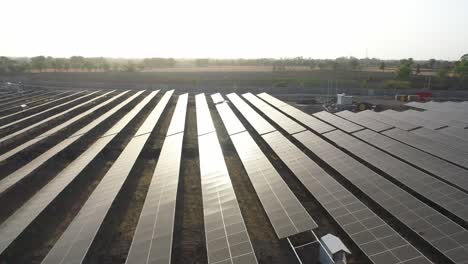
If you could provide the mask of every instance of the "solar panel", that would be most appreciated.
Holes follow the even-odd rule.
[[[65,97],[61,97],[67,92],[59,92],[61,93],[56,93],[50,96],[45,97],[41,97],[41,98],[36,100],[27,102],[27,108],[23,110],[19,111],[15,111],[14,113],[8,114],[3,114],[5,115],[0,117],[0,121],[4,119],[15,115],[33,110],[39,107],[42,107],[47,105],[58,100],[61,100]],[[0,114],[2,112],[10,111],[16,109],[22,109],[21,105],[14,105],[16,106],[11,106],[11,107],[0,110]]]
[[[307,129],[293,121],[288,117],[254,95],[250,93],[247,93],[242,96],[267,116],[272,119],[279,123],[287,132],[292,134],[295,133],[306,130]]]
[[[174,130],[184,129],[187,103],[187,94],[180,96],[170,125],[174,129],[169,129],[161,150],[158,161],[149,188],[133,239],[127,258],[126,263],[163,263],[167,264],[171,262],[171,258],[173,234],[177,192],[179,177],[182,148],[184,133],[180,133],[172,134]]]
[[[389,117],[369,110],[366,110],[361,112],[355,113],[359,116],[362,116],[370,118],[376,120],[380,122],[385,123],[398,128],[408,131],[420,127],[416,125],[415,125],[402,121],[394,119]]]
[[[65,106],[76,101],[80,100],[84,98],[90,97],[92,95],[97,93],[97,91],[95,92],[89,93],[76,98],[66,102],[60,104],[42,111],[38,112],[26,117],[22,118],[19,119],[9,123],[2,126],[0,126],[0,129],[4,129],[29,119],[47,112],[49,112],[57,108]],[[74,95],[77,94],[79,93],[75,93]]]
[[[337,116],[325,111],[320,111],[322,112],[315,113],[314,116],[338,128],[349,133],[350,133],[364,129],[363,127],[349,121],[338,116]]]
[[[390,213],[427,242],[447,257],[457,263],[463,263],[468,261],[468,240],[468,232],[460,226],[442,214],[428,206],[397,186],[339,150],[329,143],[321,139],[310,131],[306,131],[293,136],[300,142],[321,159],[332,167],[369,197]]]
[[[111,92],[108,92],[93,98],[89,100],[74,106],[64,111],[58,113],[33,124],[14,132],[7,135],[2,138],[0,138],[0,144],[16,137],[32,129],[48,122],[54,119],[64,115],[76,109],[88,104],[108,95],[114,91],[109,91]]]
[[[27,95],[14,98],[10,98],[2,100],[0,100],[1,107],[11,106],[13,104],[23,103],[24,102],[38,97],[46,95],[51,93],[52,92],[48,92],[38,91],[39,92],[34,92]]]
[[[306,126],[315,131],[319,133],[325,133],[331,131],[335,129],[334,127],[329,125],[310,115],[305,113],[294,107],[289,105],[282,101],[266,93],[259,93],[258,96],[278,109],[289,116],[297,120]]]
[[[44,259],[43,263],[55,263],[59,262],[68,263],[82,262],[102,223],[115,198],[119,192],[150,135],[149,124],[155,126],[158,121],[161,114],[168,102],[164,96],[152,111],[116,160],[112,165],[76,216]],[[172,91],[164,93],[166,95],[172,95]]]
[[[468,140],[468,129],[464,129],[456,127],[447,127],[437,131],[441,133],[450,136],[455,137],[462,140]]]
[[[378,216],[374,213],[355,196],[336,181],[279,132],[274,132],[261,136],[286,165],[296,176],[308,190],[319,202],[362,251],[367,255],[372,262],[377,264],[384,263],[432,263],[424,257],[424,256]]]
[[[431,263],[418,251],[395,231],[363,204],[353,195],[337,182],[280,133],[276,131],[261,136],[279,157],[298,178],[301,182],[317,199],[345,231],[349,234],[352,239],[374,263],[385,263],[384,261],[391,263]],[[313,134],[309,131],[305,131],[298,134],[309,133]]]
[[[98,138],[89,148],[57,175],[46,185],[42,189],[35,193],[33,197],[26,202],[11,216],[0,225],[0,254],[23,232],[48,205],[66,188],[112,140],[117,134],[108,135],[110,136]],[[142,92],[139,92],[118,105],[99,118],[104,120],[136,98]],[[120,120],[113,126],[123,128],[134,118],[127,118],[129,115],[135,117],[138,112],[134,112],[130,111]],[[140,104],[146,104],[145,102],[141,102]]]
[[[218,111],[226,129],[229,135],[231,135],[246,131],[245,127],[243,125],[226,102],[215,105]]]
[[[232,93],[227,95],[228,98],[233,104],[237,109],[248,121],[259,134],[265,134],[270,132],[275,131],[275,128],[269,123],[264,119],[244,101],[236,94]]]
[[[220,93],[214,93],[216,94],[212,94],[211,97],[213,101],[214,104],[218,104],[219,103],[224,102],[224,99]]]
[[[185,123],[186,115],[188,100],[188,93],[186,93],[179,96],[178,99],[174,112],[172,119],[167,132],[167,136],[179,133],[184,131],[185,127]]]
[[[109,112],[105,114],[94,120],[90,123],[73,134],[73,135],[54,146],[31,161],[27,164],[12,173],[1,180],[0,181],[0,194],[10,188],[23,179],[42,165],[81,137],[83,135],[89,131],[100,123],[106,118],[115,112]],[[149,99],[145,100],[152,95],[143,100],[148,103]],[[154,96],[156,93],[151,94]]]
[[[106,101],[103,102],[80,114],[68,120],[45,132],[26,142],[20,145],[1,155],[0,156],[0,162],[5,160],[16,154],[21,151],[31,146],[47,137],[56,133],[63,129],[67,128],[67,127],[93,113],[97,110],[107,105],[113,101],[119,98],[129,92],[127,91],[119,94]]]
[[[200,93],[202,94],[197,94],[195,97],[196,104],[196,108],[197,128],[198,136],[206,134],[215,131],[214,125],[212,121],[210,111],[204,93]]]
[[[438,130],[434,130],[426,128],[421,128],[413,130],[410,132],[419,136],[424,137],[436,142],[449,146],[449,147],[458,149],[462,151],[468,150],[468,138],[467,136],[466,140],[456,137],[452,136],[442,133]]]
[[[468,152],[464,152],[457,149],[451,148],[443,144],[438,143],[431,140],[411,133],[403,130],[397,129],[392,129],[387,131],[383,132],[383,134],[409,145],[424,151],[441,158],[459,165],[465,168],[468,168]]]
[[[468,180],[465,175],[468,175],[468,171],[427,153],[414,148],[393,139],[369,130],[365,130],[354,133],[353,135],[403,160],[427,171],[446,181],[454,184],[463,189],[468,191]]]
[[[440,180],[425,173],[361,141],[341,131],[337,130],[324,135],[339,146],[351,152],[355,155],[369,163],[405,185],[424,197],[452,213],[468,223],[468,209],[465,205],[468,201],[468,194],[453,187]]]
[[[279,239],[317,228],[317,224],[313,220],[281,177],[260,149],[247,131],[231,136],[231,139],[252,183],[268,217]]]
[[[437,129],[447,126],[434,120],[427,120],[408,114],[404,112],[399,112],[390,109],[380,112],[379,113],[390,117],[394,119],[424,127],[431,129]]]
[[[200,163],[200,170],[202,189],[204,218],[206,243],[208,258],[208,263],[257,263],[250,240],[232,185],[230,178],[217,137],[216,132],[212,132],[198,137]]]
[[[357,124],[372,130],[379,132],[393,128],[393,126],[366,117],[357,115],[351,111],[345,110],[346,111],[342,111],[335,113],[335,114],[343,118],[353,122]]]
[[[468,127],[468,120],[465,118],[466,114],[455,112],[440,112],[432,110],[420,111],[409,110],[406,112],[411,112],[412,114],[424,119],[435,120],[442,123],[446,124],[450,126],[458,127],[463,129]]]

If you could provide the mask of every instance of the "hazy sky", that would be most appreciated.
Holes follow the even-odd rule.
[[[211,1],[203,0],[182,1],[178,0],[39,0],[1,0],[0,5],[0,56],[30,56],[43,55],[68,57],[74,55],[116,57],[214,57],[225,58],[292,57],[299,56],[319,58],[335,58],[341,56],[365,57],[366,47],[369,56],[388,59],[410,57],[417,59],[437,58],[454,60],[468,52],[468,0],[303,0],[268,1],[252,0]]]

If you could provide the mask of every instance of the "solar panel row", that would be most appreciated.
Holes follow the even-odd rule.
[[[103,221],[116,197],[132,169],[138,157],[150,135],[147,130],[153,129],[149,125],[155,126],[159,119],[173,92],[169,90],[163,97],[157,105],[148,116],[130,141],[115,161],[82,207],[79,212],[44,259],[42,263],[78,263],[82,262]],[[155,95],[154,91],[151,95]]]
[[[291,236],[306,231],[314,229],[317,225],[310,216],[266,157],[260,149],[247,131],[231,136],[231,139],[253,185],[265,211],[279,239]]]
[[[9,245],[15,239],[23,232],[46,207],[61,193],[92,161],[117,134],[105,137],[98,138],[86,151],[73,161],[30,199],[22,206],[0,226],[0,253],[4,251]],[[142,92],[139,92],[118,105],[99,118],[104,120],[135,99]],[[114,127],[124,127],[133,119],[124,117],[115,124]],[[135,117],[138,112],[131,112],[125,115]]]
[[[429,129],[439,129],[446,126],[447,125],[438,122],[434,120],[425,120],[410,114],[405,114],[405,112],[398,112],[394,110],[389,109],[378,113],[384,115],[385,115],[394,119],[399,120],[404,122],[408,122],[419,126],[421,127],[425,127]]]
[[[236,94],[232,93],[227,95],[229,99],[248,121],[254,128],[259,134],[265,134],[270,132],[275,131],[275,128],[269,123],[264,119],[255,111],[244,101]]]
[[[383,132],[383,134],[397,140],[431,154],[456,164],[465,168],[468,168],[468,152],[466,152],[446,146],[445,144],[441,144],[415,134],[410,133],[406,131],[395,128],[387,131]]]
[[[225,263],[240,264],[257,263],[257,261],[237,200],[217,137],[216,131],[206,134],[199,134],[198,139],[203,204],[206,244],[208,259],[208,263]],[[207,105],[204,93],[196,96],[197,126],[199,121],[212,123],[211,116],[208,108],[198,106]],[[198,119],[198,116],[202,116],[206,119]]]
[[[466,178],[468,171],[461,168],[446,161],[407,145],[393,139],[369,130],[365,130],[354,133],[353,135],[364,141],[397,157],[404,161],[414,165],[444,180],[453,184],[466,191],[468,191],[468,178]]]
[[[213,101],[214,104],[218,104],[219,103],[224,102],[224,99],[220,93],[214,93],[216,94],[212,94],[211,97]]]
[[[371,170],[364,165],[353,159],[330,144],[309,131],[294,135],[295,138],[321,159],[332,167],[369,197],[390,213],[397,219],[420,236],[440,252],[456,263],[465,263],[468,259],[468,232],[460,226],[442,214],[428,206],[397,186]]]
[[[415,129],[410,132],[419,136],[427,138],[435,142],[449,146],[450,148],[454,148],[459,150],[460,151],[464,151],[468,150],[468,138],[465,140],[445,134],[439,132],[441,131],[437,130],[434,130],[426,128],[422,127],[424,128]]]
[[[316,118],[303,112],[296,108],[291,106],[272,96],[266,93],[262,93],[257,95],[264,100],[280,110],[284,113],[295,118],[297,120],[309,128],[320,133],[325,133],[331,131],[335,129],[334,127],[327,124],[327,123],[323,122]]]
[[[103,102],[80,114],[66,121],[47,131],[24,143],[20,145],[1,155],[0,156],[0,161],[3,161],[7,159],[21,151],[31,146],[47,137],[52,135],[68,127],[74,123],[84,118],[93,113],[97,110],[107,105],[113,101],[114,101],[129,92],[125,91],[115,96],[110,99]]]
[[[27,102],[26,105],[25,103],[26,107],[25,109],[20,105],[16,105],[0,110],[0,113],[4,113],[0,115],[0,121],[5,119],[22,113],[29,112],[33,111],[35,109],[46,106],[54,102],[61,100],[68,96],[62,96],[68,93],[66,92],[60,92],[58,93],[50,95],[52,96],[42,97],[36,100]],[[16,111],[14,112],[9,114],[3,112],[7,112],[15,110],[16,109],[22,109],[24,110]]]
[[[217,110],[229,135],[233,135],[247,130],[245,128],[243,125],[226,102],[215,105],[217,109]]]
[[[198,135],[199,136],[216,131],[215,130],[214,125],[211,119],[210,111],[204,95],[203,93],[200,94],[195,95],[196,107],[197,129]]]
[[[298,133],[298,132],[306,130],[304,127],[295,122],[293,122],[282,113],[278,111],[271,111],[274,110],[271,106],[254,95],[250,93],[245,93],[247,94],[243,94],[243,97],[249,101],[250,103],[263,110],[262,112],[267,116],[271,118],[275,118],[275,120],[278,120],[280,126],[284,128],[287,132],[291,134]]]
[[[60,107],[62,107],[72,103],[79,100],[90,96],[98,92],[93,92],[91,93],[85,94],[81,96],[55,106],[39,112],[33,114],[26,117],[22,118],[19,119],[4,125],[0,127],[0,129],[4,129],[24,121],[30,119],[34,117],[51,111]],[[72,95],[71,96],[82,93],[80,92],[79,92]]]
[[[354,196],[324,171],[314,162],[303,153],[280,133],[278,131],[261,136],[309,191],[324,207],[344,230],[349,234],[352,239],[374,263],[431,263],[425,257],[363,204]]]
[[[3,143],[16,137],[41,125],[45,124],[50,121],[55,119],[83,106],[95,101],[112,93],[112,91],[111,91],[98,96],[93,98],[89,100],[74,106],[66,110],[49,117],[30,125],[6,136],[0,139],[0,143]],[[85,95],[84,97],[90,96],[91,95],[95,93],[90,93],[92,94]]]
[[[362,116],[359,116],[352,112],[347,110],[343,111],[342,111],[335,113],[337,115],[348,120],[374,131],[380,132],[393,128],[393,126]]]
[[[325,111],[320,111],[322,112],[315,113],[314,116],[338,128],[349,133],[355,132],[364,129],[363,127],[337,116]]]
[[[408,131],[419,127],[419,126],[402,121],[394,119],[390,117],[383,115],[377,113],[370,110],[366,110],[355,114],[361,116],[367,117],[383,123],[385,123],[394,127],[404,130]]]
[[[179,97],[168,131],[159,156],[158,162],[154,171],[133,239],[127,258],[126,263],[157,263],[166,264],[171,263],[171,258],[175,213],[178,184],[184,133],[179,133],[184,131],[187,105],[187,93]]]
[[[379,169],[407,186],[417,193],[452,213],[468,223],[468,210],[465,206],[468,202],[468,194],[453,187],[383,152],[345,133],[341,131],[335,131],[325,134],[325,136],[339,146],[351,152],[355,155]]]
[[[35,158],[27,164],[0,180],[0,194],[4,192],[12,187],[31,173],[37,169],[50,159],[79,139],[79,137],[72,137],[67,138],[40,155]],[[91,123],[79,130],[84,131],[82,134],[86,133],[97,125],[104,119],[98,118]]]

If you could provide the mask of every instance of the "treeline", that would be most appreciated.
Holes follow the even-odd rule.
[[[423,69],[451,71],[455,67],[457,62],[431,59],[426,61],[414,61],[413,59],[393,60],[382,60],[375,58],[370,58],[360,59],[353,57],[340,57],[336,59],[317,59],[300,57],[275,59],[268,58],[252,59],[210,59],[206,58],[194,59],[153,58],[137,59],[118,59],[99,57],[91,57],[73,56],[69,58],[58,58],[42,56],[27,58],[18,58],[0,57],[0,73],[40,72],[47,71],[90,71],[101,71],[105,72],[112,71],[119,71],[132,72],[149,70],[159,68],[170,68],[178,66],[200,67],[219,66],[266,66],[271,67],[273,71],[286,71],[292,67],[303,67],[311,69],[330,70],[358,70],[372,68],[377,68],[383,71],[387,69],[396,69],[405,66],[410,66],[411,72],[418,73]]]
[[[146,69],[161,68],[167,68],[174,67],[176,63],[175,59],[169,58],[157,58],[135,59],[131,60],[125,59],[116,59],[100,57],[91,57],[73,56],[69,58],[59,58],[40,56],[28,58],[16,58],[0,57],[0,73],[13,73],[30,72],[57,71],[64,72],[71,71],[102,71],[106,72],[111,71],[122,71],[129,72],[142,71]]]

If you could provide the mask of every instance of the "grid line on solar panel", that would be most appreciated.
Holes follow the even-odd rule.
[[[29,102],[25,105],[28,107],[24,109],[23,108],[22,106],[18,106],[18,105],[10,107],[10,108],[0,110],[0,112],[3,112],[19,108],[23,109],[23,110],[13,112],[13,113],[0,116],[0,120],[14,116],[22,113],[29,112],[37,108],[46,106],[46,105],[50,104],[59,100],[63,100],[63,99],[68,97],[71,95],[65,96],[61,96],[63,95],[67,93],[68,92],[61,92],[51,96],[42,98],[32,102]],[[37,103],[39,102],[39,104],[29,107],[30,106]]]
[[[7,135],[2,138],[0,138],[0,143],[2,143],[15,137],[22,134],[27,131],[46,123],[56,118],[64,115],[76,109],[95,101],[100,99],[100,98],[104,97],[113,92],[114,91],[109,91],[111,92],[108,92],[93,98],[89,100],[79,104],[66,110],[49,117],[42,120],[12,133]]]
[[[271,119],[275,120],[275,122],[279,123],[287,132],[291,134],[300,132],[306,130],[306,128],[297,123],[293,121],[285,115],[271,106],[254,95],[250,93],[247,93],[242,95],[244,98],[257,108],[263,113]]]
[[[188,93],[184,93],[186,94],[179,95],[178,99],[174,112],[171,123],[170,124],[167,132],[167,136],[179,133],[184,131],[185,127],[185,123],[186,115],[188,100]]]
[[[325,133],[329,131],[335,130],[335,128],[320,120],[310,115],[305,113],[294,107],[285,103],[278,99],[266,93],[262,93],[257,95],[258,96],[275,107],[287,115],[297,120],[309,128],[319,133]]]
[[[125,91],[113,97],[109,100],[103,102],[80,114],[68,120],[45,132],[26,142],[20,145],[1,155],[0,156],[0,162],[7,159],[30,146],[31,146],[49,136],[54,134],[80,120],[91,114],[95,111],[101,108],[129,92]]]
[[[447,126],[443,124],[433,120],[424,120],[420,118],[410,115],[404,113],[406,112],[398,112],[394,110],[390,109],[378,113],[384,115],[385,115],[397,120],[410,123],[417,125],[421,127],[425,127],[431,129],[437,129]]]
[[[460,167],[468,168],[468,152],[461,151],[457,149],[451,148],[449,146],[435,142],[431,140],[411,133],[406,131],[395,128],[381,133],[383,134],[411,146],[431,154],[438,157],[459,165]]]
[[[233,135],[247,130],[245,128],[243,125],[226,102],[222,102],[224,103],[217,104],[216,107],[219,114],[229,135]]]
[[[362,126],[378,132],[384,131],[393,128],[393,126],[362,116],[359,116],[352,112],[347,110],[345,110],[335,113],[335,114],[339,116],[355,123]]]
[[[0,225],[0,255],[34,220],[79,174],[104,148],[116,135],[116,134],[110,136],[98,138],[83,154],[73,161],[30,199],[24,204],[11,216]],[[127,99],[104,115],[104,119],[108,117],[108,113],[114,113],[134,99],[141,93],[137,94]],[[113,126],[124,128],[132,119],[124,117]],[[135,112],[129,112],[125,116],[136,116]]]
[[[211,97],[213,101],[214,104],[218,104],[219,103],[224,102],[224,99],[220,93],[214,93],[216,94],[212,94]]]
[[[245,258],[249,259],[244,263],[257,263],[250,240],[237,200],[217,137],[215,132],[198,137],[200,165],[200,171],[202,187],[202,193],[206,243],[208,258],[208,264],[222,262],[236,263],[235,258],[240,256],[240,253],[234,249],[240,245],[245,245],[245,250],[242,254],[247,254]]]
[[[335,115],[325,111],[323,111],[313,114],[316,117],[340,129],[349,133],[350,133],[364,129],[362,126],[353,123],[347,120]]]
[[[393,139],[369,130],[365,130],[354,133],[353,135],[366,142],[401,159],[427,171],[442,179],[455,185],[467,191],[468,191],[468,180],[465,175],[468,175],[468,171],[461,168],[446,161],[414,148]]]
[[[245,132],[240,133],[230,137],[231,139],[261,202],[279,239],[317,228],[317,225],[310,216],[266,157],[246,130]]]
[[[105,114],[94,120],[90,123],[75,133],[75,134],[79,133],[79,136],[71,136],[57,144],[31,161],[27,164],[12,173],[1,180],[0,181],[0,193],[2,193],[13,186],[18,182],[34,171],[51,158],[80,138],[80,136],[84,134],[89,131],[100,123],[115,112],[111,110]],[[145,100],[146,98],[142,101],[148,102],[149,100]],[[122,102],[119,106],[123,107]],[[147,98],[152,96],[150,94]],[[154,92],[153,96],[156,94]]]
[[[147,121],[146,121],[141,125],[137,131],[134,136],[135,137],[146,134],[151,133],[167,105],[172,96],[174,92],[174,90],[170,90],[165,93],[148,117]]]
[[[204,93],[203,93],[195,95],[196,107],[197,131],[198,135],[198,136],[213,132],[215,131],[215,129],[211,116],[207,101]]]
[[[462,219],[468,223],[468,207],[464,206],[468,203],[468,194],[465,193],[405,163],[361,141],[341,131],[334,131],[324,135],[329,139],[339,146],[351,152],[355,155],[376,167],[390,176],[399,181],[426,198]]]
[[[65,106],[74,102],[80,100],[84,98],[90,97],[92,95],[97,93],[98,91],[90,93],[89,93],[76,98],[66,102],[60,104],[42,111],[38,112],[28,116],[11,122],[2,126],[0,126],[0,129],[4,129],[14,125],[16,124],[32,118],[34,117],[53,110],[57,108]]]
[[[271,132],[276,130],[273,126],[264,119],[244,101],[236,94],[232,93],[227,95],[228,98],[234,105],[238,110],[248,121],[251,125],[259,134],[263,134]]]
[[[466,141],[462,139],[444,134],[439,132],[438,130],[434,130],[426,128],[422,127],[424,128],[419,128],[411,131],[411,133],[427,138],[438,143],[450,146],[451,148],[455,148],[461,151],[464,151],[468,149],[468,138],[467,136]]]
[[[306,131],[293,136],[300,142],[321,159],[337,171],[359,189],[395,217],[403,224],[412,230],[446,257],[457,263],[466,263],[468,259],[468,231],[437,211],[428,206],[400,188],[347,155],[309,131]],[[450,241],[450,244],[444,243],[440,241]]]
[[[384,115],[374,112],[370,110],[366,110],[361,112],[355,113],[359,116],[364,116],[374,120],[388,124],[401,129],[406,130],[408,131],[420,127],[403,121],[397,120],[394,119]]]
[[[182,149],[183,133],[179,133],[171,136],[166,137],[158,160],[140,216],[127,258],[126,263],[170,263],[174,224],[177,190]]]
[[[346,189],[308,157],[291,142],[279,132],[274,132],[262,137],[278,156],[325,209],[342,229],[346,232],[358,247],[369,257],[371,261],[377,264],[382,263],[381,257],[385,255],[389,259],[390,263],[431,263],[416,249],[350,192]],[[409,252],[414,262],[406,262],[409,256],[403,252],[399,251],[399,248],[404,248]]]
[[[85,256],[113,202],[131,171],[150,134],[146,134],[137,137],[133,137],[112,165],[70,224],[51,250],[44,259],[43,263],[81,263]],[[151,112],[140,127],[147,129],[149,124],[156,125],[162,111],[161,106],[167,106],[168,100],[161,100]],[[165,95],[173,93],[171,92],[166,92]]]
[[[318,199],[321,204],[327,209],[337,222],[350,236],[353,240],[370,258],[375,263],[381,263],[381,257],[385,256],[390,259],[390,263],[431,263],[420,252],[415,249],[405,240],[363,204],[354,196],[325,172],[314,162],[288,140],[277,131],[266,134],[261,136],[309,191],[315,197],[325,190],[327,192],[322,199]],[[338,216],[330,211],[337,207],[337,201],[329,201],[336,196],[339,198],[341,204],[351,213],[355,212],[357,216],[342,215]],[[389,228],[390,236],[386,237],[381,235],[377,235],[366,230],[382,225]],[[402,245],[408,245],[408,250],[413,253],[414,261],[405,261],[409,255],[396,249]],[[366,232],[359,231],[354,233],[350,230],[354,230],[362,226]],[[337,208],[337,212],[338,212],[344,208]],[[306,133],[311,131],[306,131],[299,134]],[[344,228],[348,223],[348,227]],[[396,241],[400,243],[393,243]]]

